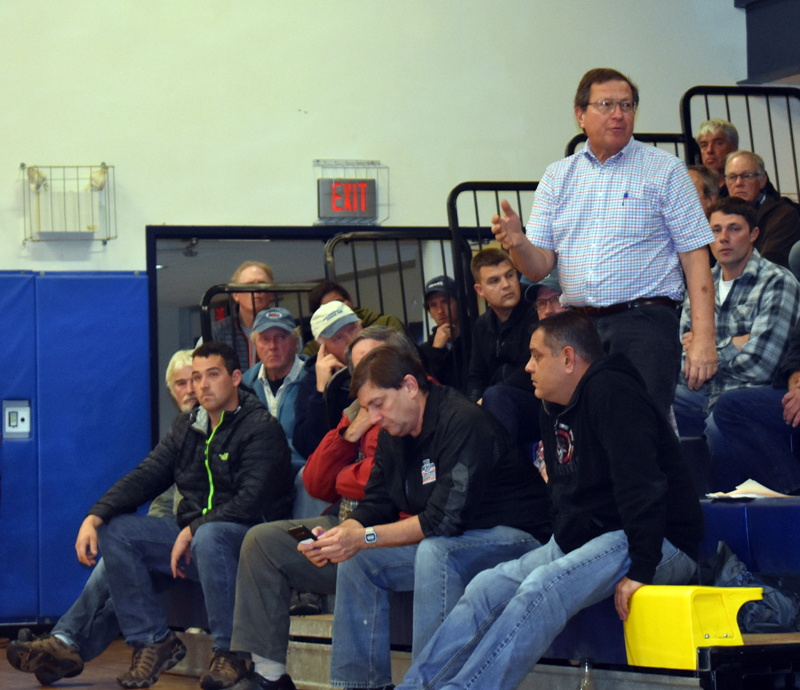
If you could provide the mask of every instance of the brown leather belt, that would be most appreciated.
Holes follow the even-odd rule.
[[[627,302],[614,304],[604,307],[582,306],[572,306],[571,309],[588,316],[603,316],[615,314],[623,312],[629,309],[645,306],[666,306],[675,309],[679,303],[667,297],[650,297],[648,298],[641,298]]]

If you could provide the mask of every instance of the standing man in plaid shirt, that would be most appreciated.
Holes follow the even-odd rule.
[[[759,235],[755,210],[743,199],[734,196],[717,200],[709,209],[709,219],[715,239],[710,248],[718,264],[713,270],[716,298],[716,339],[720,370],[699,390],[694,392],[684,385],[678,385],[674,406],[677,424],[682,437],[707,436],[711,444],[718,433],[709,411],[722,394],[735,389],[759,386],[769,386],[788,349],[790,334],[797,318],[800,305],[800,286],[790,271],[761,257],[754,244]],[[693,314],[689,304],[685,302],[680,327],[684,351],[694,338]]]
[[[694,317],[694,336],[686,352],[684,375],[689,388],[696,390],[716,373],[717,363],[714,328],[714,289],[705,246],[713,240],[695,189],[684,164],[672,154],[632,139],[634,120],[639,100],[637,87],[617,70],[602,68],[587,71],[578,86],[574,106],[577,121],[588,137],[586,148],[549,166],[538,187],[525,238],[519,219],[505,199],[502,204],[504,214],[493,218],[493,232],[512,256],[515,266],[536,283],[550,273],[557,257],[564,304],[591,317],[608,353],[622,352],[630,358],[644,379],[648,391],[664,414],[668,412],[674,396],[681,360],[677,307],[683,298],[684,274]]]

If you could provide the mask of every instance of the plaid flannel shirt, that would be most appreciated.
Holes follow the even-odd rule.
[[[787,352],[789,336],[796,322],[800,308],[800,285],[790,271],[765,259],[754,249],[744,271],[734,282],[724,302],[719,302],[720,265],[715,266],[712,272],[715,285],[715,321],[717,350],[719,361],[718,371],[703,387],[711,405],[726,391],[741,387],[769,386],[775,373]],[[691,312],[687,296],[684,302],[680,328],[681,337],[691,329]],[[730,339],[749,333],[749,339],[739,351]],[[679,384],[686,385],[681,376]]]

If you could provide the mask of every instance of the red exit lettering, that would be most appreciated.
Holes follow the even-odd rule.
[[[366,182],[337,182],[332,182],[331,191],[331,207],[333,212],[341,212],[366,211],[366,192],[367,186]]]

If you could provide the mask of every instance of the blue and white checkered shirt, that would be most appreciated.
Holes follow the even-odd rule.
[[[714,238],[704,214],[695,188],[682,161],[661,149],[632,140],[621,151],[603,163],[599,162],[588,145],[578,153],[550,165],[538,186],[526,234],[533,244],[556,252],[561,286],[567,304],[600,307],[647,297],[668,297],[678,301],[683,297],[683,276],[677,253],[696,249],[712,242]]]
[[[719,285],[722,273],[718,264],[712,271],[715,285],[715,315],[716,339],[719,367],[717,372],[702,388],[711,406],[723,392],[737,388],[769,385],[788,348],[789,336],[800,312],[800,285],[790,271],[762,258],[755,249],[742,273],[733,283],[724,302],[720,304]],[[681,337],[692,328],[688,297],[684,302],[680,326]],[[730,338],[747,334],[751,336],[739,352]],[[678,385],[686,385],[680,376]]]

